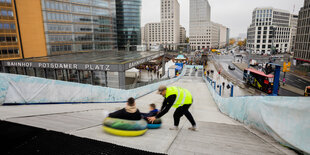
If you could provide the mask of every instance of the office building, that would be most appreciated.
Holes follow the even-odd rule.
[[[125,50],[129,44],[130,46],[130,50],[135,50],[134,45],[139,45],[141,44],[141,40],[140,19],[140,14],[141,0],[116,0],[116,14],[117,32],[117,36],[118,50]]]
[[[180,26],[180,43],[185,43],[186,41],[186,31],[184,27]]]
[[[302,63],[306,62],[309,63],[310,61],[310,18],[310,0],[305,0],[304,3],[304,8],[303,6],[299,12],[298,21],[296,40],[294,48],[294,57],[297,61],[297,63]]]
[[[219,48],[224,48],[227,44],[227,27],[226,27],[222,25],[220,25],[219,28]]]
[[[144,44],[146,44],[148,49],[152,46],[163,45],[164,49],[165,47],[170,50],[174,50],[177,48],[177,44],[180,43],[180,7],[178,1],[179,0],[161,0],[161,12],[160,16],[161,21],[157,23],[147,23],[144,27],[144,34],[145,40]]]
[[[68,1],[42,0],[4,0],[0,2],[1,7],[1,11],[5,17],[0,19],[1,23],[10,33],[1,36],[10,36],[11,39],[5,38],[11,43],[13,39],[14,45],[2,44],[0,46],[1,49],[5,49],[0,56],[1,59],[37,57],[51,55],[55,55],[80,52],[103,51],[108,51],[115,50],[117,46],[117,41],[115,17],[115,0],[72,0]]]
[[[226,45],[227,29],[226,27],[220,24],[212,22],[211,19],[211,7],[208,1],[209,0],[191,0],[190,3],[190,17],[189,38],[189,42],[192,50],[196,50],[214,48],[224,47]]]
[[[212,43],[211,35],[213,27],[211,21],[211,7],[208,1],[209,0],[191,0],[190,3],[190,12],[189,41],[192,50],[197,50],[207,48],[211,48],[211,41]],[[217,31],[216,34],[218,34]]]
[[[17,26],[15,11],[15,7],[14,3],[10,0],[1,0],[0,3],[1,14],[0,15],[0,60],[7,59],[14,59],[23,58],[20,46],[19,30]]]
[[[289,52],[294,52],[295,48],[294,49],[295,44],[297,31],[298,15],[295,15],[291,14],[290,22],[291,32],[290,37],[291,35],[290,40],[290,47]]]
[[[163,46],[171,50],[172,49],[177,49],[177,46],[172,44],[176,44],[180,43],[180,6],[178,0],[161,0],[161,25],[161,43],[165,45]]]
[[[227,28],[226,33],[226,44],[229,45],[230,37],[230,30],[231,29]]]
[[[144,28],[144,45],[147,45],[147,49],[150,49],[151,46],[158,45],[162,44],[161,29],[161,23],[147,23]]]
[[[272,45],[275,49],[275,53],[283,53],[290,52],[292,38],[294,33],[292,32],[296,26],[292,21],[295,20],[291,18],[296,18],[296,15],[291,15],[288,11],[272,8],[255,8],[252,14],[252,23],[248,29],[247,36],[247,48],[251,48],[255,53],[261,54],[265,53],[269,54],[271,53]]]

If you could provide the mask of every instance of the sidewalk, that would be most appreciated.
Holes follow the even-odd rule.
[[[304,90],[300,89],[290,85],[286,84],[283,86],[283,82],[280,82],[281,86],[280,87],[284,89],[295,93],[300,95],[304,96]]]

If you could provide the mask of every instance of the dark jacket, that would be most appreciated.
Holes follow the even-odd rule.
[[[114,118],[124,119],[129,120],[140,120],[141,118],[141,114],[137,108],[137,111],[134,113],[128,113],[125,108],[122,109],[109,114],[109,117]]]
[[[142,113],[140,114],[144,117],[149,117],[156,116],[158,112],[158,109],[155,109],[153,110],[148,113]]]
[[[168,96],[168,97],[164,99],[160,112],[156,115],[156,118],[159,118],[166,114],[170,109],[171,108],[173,104],[176,99],[176,95],[172,95]]]

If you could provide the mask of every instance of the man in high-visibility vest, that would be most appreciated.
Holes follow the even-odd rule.
[[[186,117],[190,122],[192,126],[193,127],[188,128],[189,130],[193,130],[194,132],[197,128],[196,127],[196,123],[193,117],[189,111],[189,107],[192,105],[193,101],[191,93],[186,89],[179,87],[172,86],[174,87],[172,87],[160,86],[157,93],[161,95],[165,98],[162,105],[160,112],[155,116],[153,117],[148,117],[149,121],[153,122],[156,119],[161,117],[167,113],[170,109],[172,107],[176,108],[176,109],[173,115],[174,121],[174,127],[170,128],[170,130],[178,130],[178,126],[180,121],[180,119],[184,114]]]

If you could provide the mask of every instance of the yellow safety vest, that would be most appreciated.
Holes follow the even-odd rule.
[[[165,98],[167,98],[171,95],[176,95],[176,97],[175,102],[174,102],[172,107],[177,108],[184,105],[185,104],[192,104],[192,96],[190,92],[186,89],[180,87],[176,87],[175,86],[171,87],[167,87],[166,94]]]

